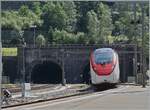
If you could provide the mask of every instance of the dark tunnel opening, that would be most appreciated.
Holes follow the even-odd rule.
[[[61,67],[57,64],[53,62],[49,61],[45,61],[41,64],[39,64],[35,65],[32,71],[31,76],[31,80],[33,83],[40,84],[60,84],[62,81],[62,71]]]
[[[17,58],[11,57],[7,58],[3,58],[3,72],[2,76],[3,74],[3,78],[2,82],[5,83],[15,83],[16,79],[18,78],[17,73]]]
[[[91,84],[91,80],[90,69],[90,63],[88,63],[85,67],[83,71],[83,83],[87,84]]]

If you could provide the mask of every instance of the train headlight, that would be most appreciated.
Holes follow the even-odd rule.
[[[93,68],[96,72],[97,68],[96,67]]]

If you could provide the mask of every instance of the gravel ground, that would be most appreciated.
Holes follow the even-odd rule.
[[[21,92],[12,93],[14,94],[11,96],[16,95],[16,97],[8,99],[8,103],[4,102],[2,105],[2,107],[7,107],[17,105],[26,104],[34,102],[42,101],[52,99],[68,96],[73,95],[84,93],[85,93],[89,90],[90,86],[83,84],[73,84],[75,85],[60,86],[62,85],[53,86],[47,85],[47,87],[34,90],[31,91],[31,95],[28,97],[24,97],[26,98],[21,97]]]

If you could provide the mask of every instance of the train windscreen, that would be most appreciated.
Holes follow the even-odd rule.
[[[94,57],[96,65],[97,64],[102,64],[111,63],[113,59],[113,53],[109,51],[110,52],[94,52]]]

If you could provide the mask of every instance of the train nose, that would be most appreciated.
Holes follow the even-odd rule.
[[[99,76],[100,75],[107,75],[111,74],[111,73],[113,69],[112,64],[99,64],[98,66],[97,64],[96,70]]]

